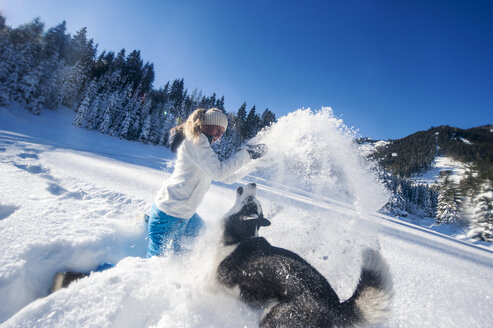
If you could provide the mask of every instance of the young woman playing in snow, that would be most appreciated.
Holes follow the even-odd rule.
[[[163,185],[157,194],[149,217],[148,232],[149,241],[147,257],[163,254],[167,250],[171,248],[175,251],[180,251],[180,241],[183,236],[197,236],[203,225],[203,221],[195,211],[203,199],[212,181],[218,181],[232,183],[244,177],[236,172],[252,159],[257,159],[265,153],[265,145],[250,146],[246,149],[242,149],[227,160],[221,162],[211,147],[224,133],[228,125],[227,117],[217,107],[208,110],[198,109],[191,114],[184,123],[171,130],[171,150],[177,153],[174,171],[171,176]]]

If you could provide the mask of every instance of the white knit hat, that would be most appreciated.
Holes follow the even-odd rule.
[[[225,131],[226,130],[228,125],[228,120],[225,114],[220,110],[216,108],[212,108],[208,110],[207,110],[204,115],[204,121],[205,125],[214,125],[223,127]]]

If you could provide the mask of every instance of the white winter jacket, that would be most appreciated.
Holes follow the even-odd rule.
[[[193,216],[204,197],[212,181],[219,181],[227,183],[233,183],[244,176],[237,171],[245,164],[250,161],[250,157],[246,149],[242,149],[227,160],[221,162],[218,158],[216,154],[211,148],[208,138],[204,134],[200,134],[197,144],[192,140],[185,138],[177,151],[177,158],[175,164],[174,171],[171,176],[163,185],[155,198],[154,203],[160,210],[171,216],[187,219]]]

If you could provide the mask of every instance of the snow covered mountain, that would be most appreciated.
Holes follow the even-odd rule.
[[[420,220],[427,217],[434,218],[430,224],[448,224],[444,228],[480,241],[493,241],[493,199],[487,197],[493,191],[493,126],[486,125],[465,130],[444,126],[418,132],[399,140],[382,141],[362,140],[363,146],[370,157],[376,159],[382,167],[393,174],[385,177],[387,184],[393,192],[394,196],[387,208],[390,212],[405,216],[414,215]],[[430,225],[425,221],[431,221],[425,219],[423,225]]]
[[[492,248],[472,244],[375,212],[387,195],[353,151],[350,132],[326,110],[315,114],[304,110],[280,119],[276,127],[259,138],[267,144],[282,142],[262,164],[258,173],[234,185],[213,184],[198,212],[206,220],[207,228],[185,257],[167,256],[144,259],[146,244],[146,226],[140,215],[149,209],[154,195],[172,167],[173,156],[166,148],[127,141],[71,126],[75,114],[71,110],[43,111],[40,116],[33,116],[22,109],[13,106],[0,109],[0,234],[0,326],[8,327],[257,327],[260,314],[217,287],[213,280],[221,217],[233,204],[235,187],[248,181],[257,181],[259,198],[273,225],[260,231],[272,244],[296,251],[324,274],[342,299],[350,296],[358,280],[361,249],[368,246],[379,249],[390,265],[396,292],[391,318],[376,327],[486,327],[491,320],[493,256]],[[91,271],[101,262],[118,263],[114,269],[95,273],[53,294],[47,295],[55,272],[66,270]],[[331,143],[320,143],[320,136],[326,137],[330,133]]]

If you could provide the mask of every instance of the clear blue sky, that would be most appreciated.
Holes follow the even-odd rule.
[[[89,36],[97,43],[99,51],[140,50],[143,59],[154,64],[156,76],[154,88],[162,87],[169,80],[184,78],[186,87],[191,91],[196,88],[207,94],[225,95],[226,110],[235,112],[245,100],[249,108],[256,104],[258,114],[269,107],[278,117],[302,107],[320,108],[327,105],[350,126],[357,128],[363,136],[382,139],[403,137],[413,132],[444,124],[465,128],[493,123],[493,1],[465,0],[355,1],[351,0],[325,1],[252,0],[248,1],[140,0],[92,0],[78,1],[56,0],[0,0],[0,8],[9,25],[15,27],[39,16],[47,29],[65,20],[71,34],[86,26]]]

